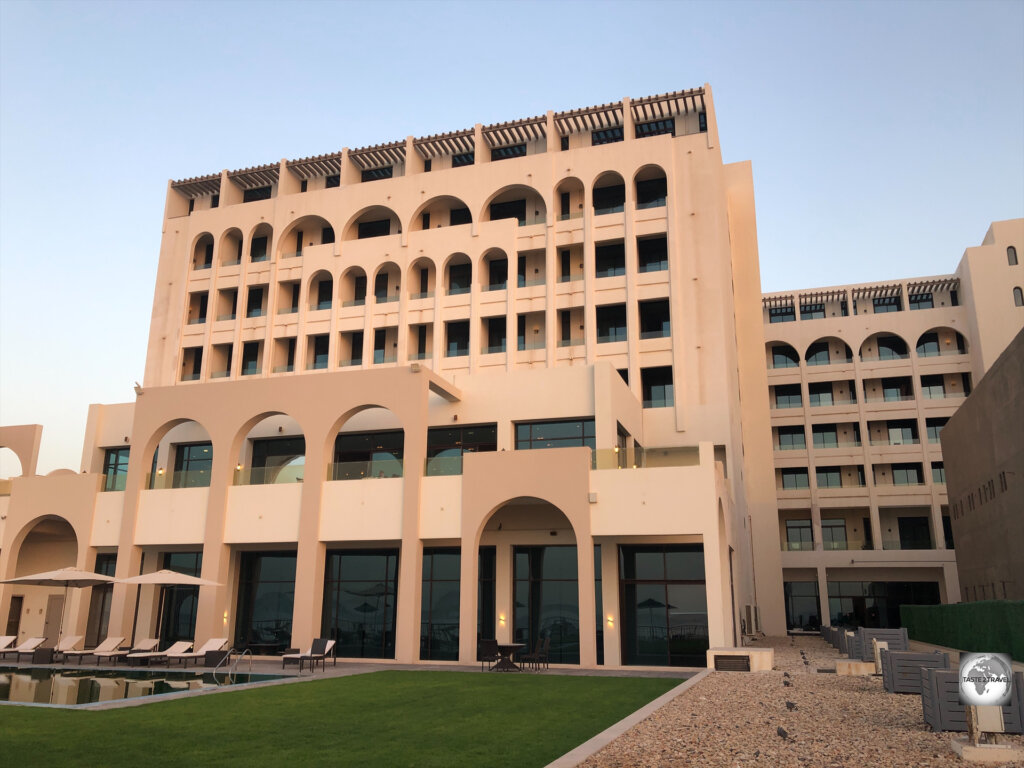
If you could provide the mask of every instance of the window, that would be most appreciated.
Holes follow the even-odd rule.
[[[250,248],[250,260],[253,262],[260,262],[267,261],[268,257],[268,236],[252,237]]]
[[[667,240],[665,236],[637,239],[638,261],[638,268],[641,273],[661,271],[667,271],[668,265]]]
[[[450,212],[450,226],[456,226],[471,223],[471,214],[468,208],[464,207],[460,208],[453,208]]]
[[[1014,287],[1013,289],[1014,305],[1018,307],[1024,306],[1024,291],[1019,287]]]
[[[816,319],[820,319],[825,318],[825,307],[824,303],[801,303],[800,308],[800,316],[801,320]]]
[[[456,154],[452,156],[452,167],[455,168],[473,165],[475,161],[475,153],[472,151],[468,152]]]
[[[923,482],[920,464],[912,463],[905,463],[901,464],[892,464],[892,473],[894,485],[919,485]]]
[[[487,345],[483,351],[487,354],[506,352],[506,317],[503,315],[495,317],[485,318],[485,324],[487,335]]]
[[[368,182],[378,180],[389,179],[393,177],[393,166],[385,166],[378,168],[363,170],[361,173],[361,182]]]
[[[340,432],[335,440],[333,480],[347,480],[367,478],[395,478],[403,476],[404,433],[401,429],[370,432]]]
[[[263,306],[264,290],[263,286],[253,286],[249,288],[247,302],[246,317],[251,318],[264,316],[265,312]]]
[[[433,159],[429,158],[424,160],[424,172],[430,172],[432,169],[432,160]]]
[[[787,630],[798,630],[815,631],[820,628],[820,606],[818,586],[817,582],[801,582],[785,581],[784,588],[787,622]]]
[[[917,310],[930,309],[934,307],[933,296],[931,292],[922,292],[908,295],[909,310]]]
[[[844,550],[848,549],[846,532],[846,521],[841,518],[836,519],[825,519],[821,520],[823,547],[826,550]]]
[[[308,191],[308,180],[304,179],[300,183],[300,193],[304,193]]]
[[[252,453],[250,479],[251,484],[288,484],[303,481],[305,469],[305,439],[301,436],[252,439]]]
[[[905,359],[908,355],[907,345],[901,338],[894,336],[880,336],[877,338],[878,360],[886,360]]]
[[[791,385],[779,385],[774,388],[775,402],[775,407],[778,409],[798,407],[802,405],[801,389],[799,384]]]
[[[386,302],[388,299],[388,294],[389,278],[387,272],[382,271],[375,276],[374,292],[375,300],[378,302]]]
[[[659,299],[648,301],[641,301],[639,305],[640,323],[640,339],[669,337],[671,332],[670,323],[669,299]]]
[[[399,556],[399,550],[356,550],[329,550],[326,555],[321,637],[337,639],[337,655],[343,657],[382,658],[395,658]],[[288,636],[291,630],[289,622]],[[428,607],[427,616],[431,615]]]
[[[666,205],[667,189],[667,182],[666,178],[662,177],[653,179],[636,181],[636,205],[638,209],[645,209],[657,207],[662,207]]]
[[[608,243],[595,245],[595,263],[596,277],[600,278],[621,275],[625,275],[625,256],[624,243]]]
[[[449,274],[448,295],[456,295],[469,293],[471,289],[472,271],[472,266],[468,263],[461,264],[453,264],[449,266]]]
[[[932,375],[926,375],[921,377],[921,381],[922,397],[929,399],[940,399],[945,398],[946,394],[943,374],[934,374]]]
[[[258,374],[260,371],[260,342],[256,341],[250,341],[243,344],[242,366],[241,375],[249,375]]]
[[[771,348],[772,354],[772,368],[787,368],[799,366],[799,356],[795,350],[787,345],[776,345]]]
[[[616,126],[610,128],[592,131],[592,145],[595,146],[623,141],[624,135],[622,126]]]
[[[211,208],[214,209],[219,207],[219,194],[213,194],[211,197]]]
[[[635,124],[635,138],[642,138],[664,134],[668,134],[673,135],[675,130],[673,118],[662,120],[658,120],[642,123]]]
[[[329,336],[326,334],[311,336],[311,355],[309,369],[325,369],[328,367],[329,345]]]
[[[807,489],[809,487],[808,472],[806,468],[796,468],[794,469],[784,469],[780,470],[783,490]]]
[[[329,226],[322,228],[321,235],[321,244],[330,244],[335,242],[335,234],[333,228]]]
[[[323,279],[318,283],[317,290],[317,300],[316,309],[321,310],[326,309],[330,309],[332,305],[332,298],[333,284],[330,279]]]
[[[641,368],[641,381],[643,408],[670,407],[674,405],[673,375],[671,366],[662,366],[664,367]]]
[[[430,229],[430,212],[424,212],[421,217],[421,229],[426,230]]]
[[[808,366],[827,365],[830,363],[830,355],[828,342],[814,342],[808,349],[806,355],[806,361]]]
[[[825,407],[834,405],[833,387],[831,382],[819,382],[808,384],[809,402],[812,407]]]
[[[885,297],[875,297],[873,300],[873,310],[874,314],[902,311],[901,300],[899,296],[889,296]]]
[[[183,353],[182,381],[194,381],[199,379],[201,375],[203,351],[203,347],[193,347],[191,348],[184,348]]]
[[[801,450],[806,448],[804,426],[788,426],[778,427],[778,446],[779,450]]]
[[[931,418],[926,419],[926,426],[928,442],[934,444],[940,442],[940,433],[949,419],[941,417]]]
[[[333,188],[340,187],[340,174],[333,174],[325,177],[325,188]]]
[[[344,349],[340,363],[343,366],[353,366],[362,365],[364,333],[363,331],[354,331],[342,333],[342,338],[348,342],[348,355],[346,359]]]
[[[494,221],[509,218],[513,218],[518,220],[520,226],[524,225],[526,221],[526,199],[522,199],[490,204],[490,219]]]
[[[916,421],[912,420],[895,420],[887,422],[888,439],[890,445],[910,445],[917,444],[917,428]]]
[[[626,319],[626,308],[624,304],[599,306],[596,308],[597,336],[597,343],[607,343],[626,340],[627,336]]]
[[[461,561],[460,548],[424,548],[422,566],[422,588],[420,655],[421,660],[458,660],[459,647],[460,583]]]
[[[569,149],[569,136],[562,136],[560,140],[560,150],[565,151]]]
[[[526,143],[496,148],[491,149],[491,160],[495,161],[520,157],[526,156],[527,152]]]
[[[837,488],[842,486],[841,473],[839,466],[826,466],[816,468],[816,483],[818,488]]]
[[[247,189],[243,191],[243,203],[271,199],[272,186],[265,186],[251,189]]]
[[[202,256],[198,258],[194,269],[207,269],[211,268],[212,264],[214,244],[211,242],[207,242],[204,247]]]
[[[450,428],[442,427],[429,428],[427,435],[427,453],[426,476],[457,475],[462,473],[462,458],[465,453],[480,452],[496,452],[496,424],[484,424],[482,425]]]
[[[625,200],[625,188],[624,184],[616,184],[593,189],[593,205],[595,215],[601,215],[623,211]]]
[[[1018,265],[1018,261],[1017,254],[1015,247],[1011,245],[1007,247],[1007,260],[1009,266],[1014,266]]]
[[[188,444],[178,444],[175,448],[174,473],[172,479],[172,488],[201,487],[210,487],[210,473],[212,465],[212,443],[207,442]]]
[[[788,306],[774,307],[769,307],[769,323],[794,322],[796,319],[795,311],[793,305]]]
[[[697,114],[698,116],[699,132],[707,132],[708,128],[707,118],[707,114],[703,112]]]
[[[566,420],[516,423],[515,427],[516,433],[516,450],[530,450],[580,446],[594,449],[596,444],[594,419],[590,418]]]
[[[937,356],[940,354],[939,339],[937,333],[930,332],[922,335],[917,344],[916,350],[918,357],[926,357]]]
[[[128,469],[130,447],[120,447],[105,450],[103,469],[104,480],[103,491],[124,491]]]
[[[453,357],[468,356],[469,352],[469,336],[470,332],[469,321],[454,321],[446,323],[446,357]]]
[[[929,521],[928,517],[899,517],[897,521],[899,534],[900,549],[911,550],[932,549],[932,546]]]
[[[935,484],[946,484],[946,477],[943,462],[931,462],[932,482]]]
[[[363,239],[390,235],[390,219],[383,219],[372,221],[360,222],[357,227],[357,239]]]
[[[812,425],[813,446],[818,449],[838,448],[838,433],[836,424]]]
[[[508,268],[508,261],[504,258],[497,258],[488,261],[488,290],[505,290],[507,286]]]

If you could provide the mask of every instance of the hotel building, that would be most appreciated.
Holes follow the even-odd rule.
[[[116,586],[72,591],[64,622],[92,644],[108,634],[173,640],[227,636],[234,648],[269,654],[331,636],[341,657],[472,663],[482,637],[533,646],[548,638],[552,662],[588,666],[703,665],[707,647],[737,645],[746,632],[780,633],[825,611],[829,583],[931,581],[945,600],[957,597],[952,557],[938,536],[945,497],[935,483],[895,486],[897,466],[942,464],[937,445],[922,442],[932,418],[949,416],[956,400],[884,402],[892,378],[953,393],[981,376],[1007,317],[1021,316],[973,299],[1007,291],[992,256],[1008,237],[1022,247],[1021,222],[994,225],[973,268],[927,282],[933,309],[910,312],[916,282],[842,289],[761,297],[750,163],[723,164],[709,86],[169,182],[145,373],[134,403],[91,406],[80,470],[35,476],[40,426],[0,427],[0,443],[17,453],[24,471],[0,495],[0,576],[6,578],[69,565],[125,577],[169,567],[217,583],[200,589]],[[0,617],[15,634],[56,636],[64,591],[0,586]],[[868,476],[846,495],[793,481],[837,465],[842,484],[858,464]],[[916,449],[871,445],[892,434],[888,421],[917,422]],[[903,516],[908,537],[930,532],[929,549],[908,552],[887,547]],[[869,519],[872,546],[851,554],[818,544],[837,541],[839,517],[850,548]],[[773,323],[788,306],[795,319],[812,302],[828,313],[814,322]],[[885,335],[907,339],[899,359],[879,359]],[[818,424],[835,424],[836,446],[815,447]],[[875,299],[896,296],[902,310],[877,319]],[[834,387],[831,407],[819,406],[822,381]],[[961,341],[965,355],[927,355]],[[821,339],[830,365],[817,366]]]

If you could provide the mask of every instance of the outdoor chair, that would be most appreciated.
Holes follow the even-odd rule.
[[[0,652],[0,658],[4,658],[10,654],[15,654],[15,659],[19,661],[22,654],[31,654],[45,642],[46,637],[33,637],[28,639],[18,646]]]
[[[479,653],[482,672],[485,664],[489,665],[488,670],[492,669],[500,658],[498,651],[498,643],[496,639],[481,639],[479,646]]]
[[[7,649],[16,641],[17,637],[15,636],[0,636],[0,651],[3,651]]]
[[[156,649],[159,644],[159,639],[155,638],[148,638],[137,641],[130,649],[118,649],[100,654],[94,652],[98,661],[100,658],[113,659],[116,666],[120,659],[126,659],[130,653],[150,652]]]
[[[74,651],[75,647],[79,645],[83,640],[85,636],[70,636],[61,639],[55,647],[53,659],[56,662],[61,655],[61,664],[65,661],[67,654]]]
[[[309,661],[311,670],[315,670],[315,664],[318,660],[325,666],[325,660],[330,654],[336,667],[336,658],[334,651],[336,641],[325,638],[319,638],[314,640],[309,650],[304,653],[298,653],[286,654],[282,656],[282,670],[288,663],[298,663],[300,674],[304,664]]]
[[[69,650],[64,653],[65,659],[69,658],[77,658],[80,664],[85,658],[91,655],[96,655],[98,660],[100,656],[112,652],[116,652],[120,644],[124,640],[124,636],[108,636],[105,640],[94,648],[89,650]]]
[[[147,651],[131,652],[127,654],[126,659],[148,664],[165,659],[170,654],[178,654],[186,652],[192,647],[192,641],[178,641],[164,651]]]
[[[200,661],[205,660],[207,652],[222,651],[228,642],[228,638],[214,638],[207,641],[204,645],[194,652],[177,652],[173,653],[169,651],[166,653],[168,665],[173,661],[181,661],[186,669],[190,660]]]
[[[550,637],[538,638],[534,652],[531,654],[526,654],[520,657],[520,662],[524,665],[528,664],[533,668],[539,670],[542,664],[547,668],[550,645]]]

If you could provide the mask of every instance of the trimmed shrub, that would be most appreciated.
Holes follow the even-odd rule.
[[[911,639],[966,651],[1008,653],[1015,660],[1024,662],[1024,601],[997,600],[929,606],[903,605],[900,609],[902,627],[906,627]]]

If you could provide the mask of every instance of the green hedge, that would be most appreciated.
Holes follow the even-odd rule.
[[[905,605],[900,607],[902,626],[907,627],[910,639],[966,651],[983,651],[1009,653],[1015,661],[1024,661],[1024,601],[1011,601],[999,600],[929,606]]]

